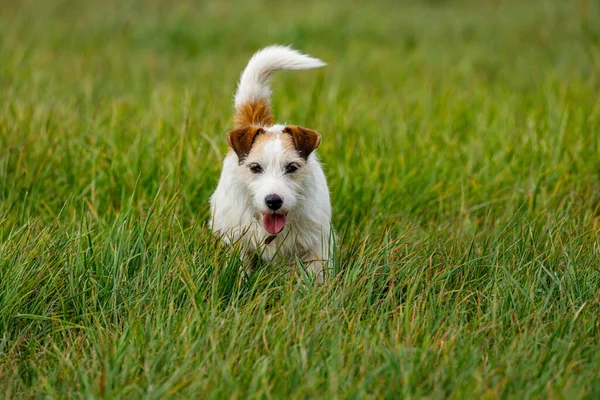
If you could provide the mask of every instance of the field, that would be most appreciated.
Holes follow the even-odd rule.
[[[0,398],[91,398],[599,398],[600,389],[600,4],[591,0],[383,1],[378,2],[272,1],[217,2],[0,0]],[[265,266],[245,281],[238,274],[240,263],[210,235],[208,200],[215,187],[226,148],[225,133],[232,127],[232,98],[238,76],[255,49],[274,43],[288,44],[330,63],[320,71],[281,73],[275,77],[273,105],[276,118],[320,130],[323,139],[319,152],[330,186],[339,245],[329,280],[320,287],[300,273],[290,278],[279,266]]]

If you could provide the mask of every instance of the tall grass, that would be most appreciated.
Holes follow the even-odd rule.
[[[600,102],[600,9],[594,2],[546,0],[537,2],[502,1],[306,2],[252,0],[235,5],[222,2],[90,1],[0,2],[0,393],[5,398],[37,397],[66,398],[265,397],[594,398],[600,396]],[[238,258],[211,236],[207,225],[209,197],[217,181],[231,119],[231,103],[237,77],[254,50],[272,43],[290,44],[329,63],[323,71],[281,74],[274,80],[276,117],[318,129],[324,137],[318,154],[326,168],[340,242],[331,278],[318,287],[300,272],[290,277],[282,266],[263,266],[246,280],[240,278]]]

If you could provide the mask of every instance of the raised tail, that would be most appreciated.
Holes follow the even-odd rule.
[[[266,126],[274,124],[274,120],[269,104],[271,95],[270,78],[273,72],[284,70],[303,70],[315,68],[326,65],[323,61],[300,53],[290,47],[282,46],[269,46],[255,53],[241,75],[235,98],[235,116],[234,120],[236,128],[253,125]]]

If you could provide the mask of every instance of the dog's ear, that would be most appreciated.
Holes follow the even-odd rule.
[[[291,135],[296,149],[301,157],[306,160],[311,153],[318,147],[321,141],[321,136],[319,132],[306,128],[298,126],[286,126],[283,131],[283,132]]]
[[[227,135],[227,140],[228,144],[236,153],[238,157],[240,163],[247,157],[250,152],[253,143],[256,138],[258,134],[264,133],[264,129],[257,127],[244,127],[229,131]]]

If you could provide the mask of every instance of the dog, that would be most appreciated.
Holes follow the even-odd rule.
[[[211,230],[227,244],[240,243],[247,273],[251,272],[253,259],[271,263],[291,263],[298,258],[318,283],[322,283],[335,241],[335,235],[331,225],[331,209],[330,196],[325,175],[315,153],[321,141],[320,133],[311,129],[294,125],[275,123],[270,106],[271,89],[269,80],[274,72],[285,70],[305,70],[325,66],[324,62],[284,46],[269,46],[255,53],[240,77],[234,100],[234,129],[227,133],[228,152],[223,163],[221,175],[216,189],[210,200],[211,220]]]

